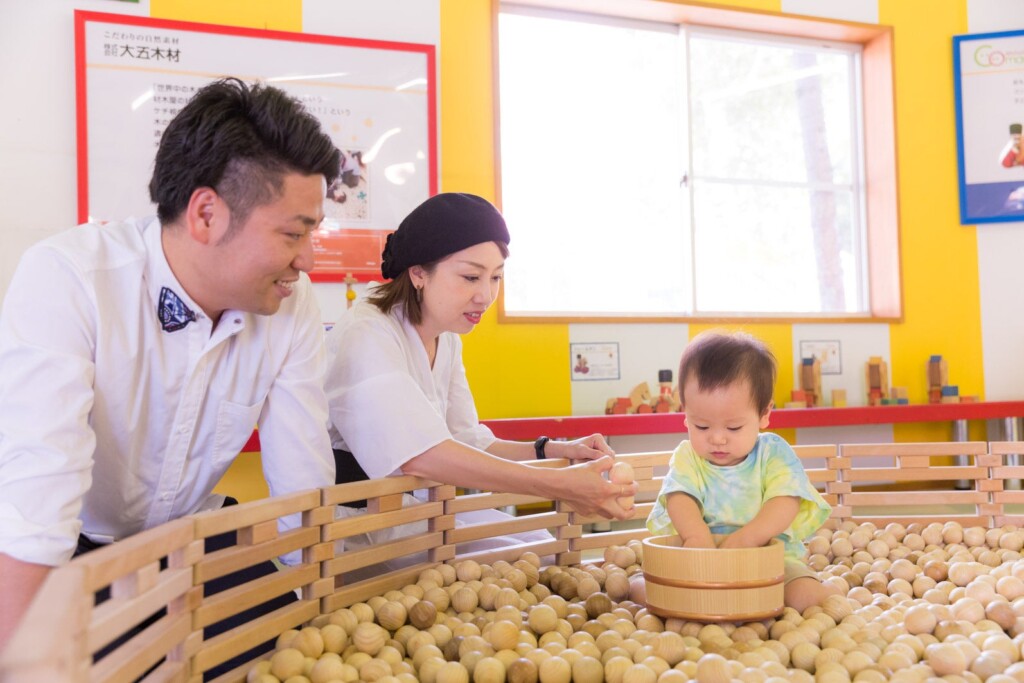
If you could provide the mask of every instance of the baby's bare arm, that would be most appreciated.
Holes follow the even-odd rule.
[[[704,521],[699,504],[694,498],[685,493],[672,493],[667,496],[666,507],[670,518],[682,541],[683,547],[704,548],[714,548],[715,544],[710,530]]]

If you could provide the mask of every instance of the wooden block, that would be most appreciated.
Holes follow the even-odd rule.
[[[789,401],[784,404],[784,408],[788,409],[792,409],[807,408],[807,401]]]
[[[111,585],[111,597],[116,600],[121,600],[133,598],[152,589],[158,582],[160,571],[159,562],[153,562],[132,573],[116,579]]]
[[[315,565],[289,567],[246,583],[204,598],[203,602],[194,612],[192,625],[194,629],[201,629],[267,601],[320,579],[320,565]]]
[[[239,529],[237,533],[237,541],[238,545],[249,546],[256,545],[277,538],[278,534],[278,521],[275,519]]]
[[[1001,515],[1004,511],[1003,505],[999,503],[982,503],[978,505],[978,513],[985,515]]]
[[[373,514],[358,515],[339,520],[324,527],[328,535],[322,540],[335,540],[346,537],[394,527],[412,522],[424,520],[443,514],[443,502],[426,502],[391,512],[384,512]]]
[[[826,485],[826,492],[833,494],[837,494],[850,493],[852,490],[852,484],[849,482],[834,482]]]
[[[307,527],[324,525],[332,521],[335,517],[336,506],[323,506],[317,507],[302,513],[302,525]]]
[[[852,507],[848,505],[837,505],[832,507],[831,517],[834,517],[842,519],[849,518],[852,514]]]
[[[990,453],[1003,455],[1008,454],[1017,454],[1024,453],[1024,441],[1004,441],[1000,442],[989,442]]]
[[[114,680],[134,681],[165,657],[177,644],[185,640],[191,631],[189,614],[165,615],[143,631],[115,649],[110,654],[94,664],[90,673],[91,679],[99,681]]]
[[[314,564],[322,562],[332,558],[335,554],[335,542],[325,542],[316,544],[304,549],[303,554],[303,562],[309,564]]]
[[[931,464],[931,460],[930,456],[924,455],[899,455],[897,458],[897,462],[900,467],[907,468],[928,468]]]
[[[320,505],[320,490],[312,490],[273,497],[207,512],[196,514],[188,520],[194,525],[196,538],[206,538],[262,522],[310,510]]]
[[[147,590],[128,596],[136,599],[113,598],[94,608],[86,636],[89,652],[95,652],[122,636],[161,608],[183,597],[192,590],[192,576],[189,568],[167,570]],[[182,601],[179,605],[186,606],[188,602]],[[185,611],[179,608],[178,613]]]
[[[218,635],[206,641],[200,651],[193,657],[192,667],[193,673],[201,673],[246,651],[265,641],[275,638],[284,631],[304,623],[319,615],[319,604],[314,601],[300,601],[283,607],[249,622],[242,627],[236,628]]]
[[[301,599],[306,600],[315,600],[330,594],[333,592],[335,583],[334,577],[331,577],[318,580],[311,584],[302,587],[301,592]]]
[[[832,389],[832,407],[847,407],[847,397],[845,389]]]
[[[205,555],[195,566],[194,580],[198,584],[203,583],[238,570],[318,543],[320,530],[316,528],[304,528],[300,527],[281,535],[275,540],[256,546],[247,547],[241,546],[228,548]]]
[[[1004,487],[1003,480],[982,479],[975,482],[978,490],[985,491],[1002,491]]]
[[[428,520],[428,531],[446,531],[455,528],[455,515],[442,515]]]
[[[403,506],[403,498],[404,494],[398,493],[369,499],[367,500],[367,513],[372,514],[384,512],[392,512],[396,510],[400,510]]]
[[[582,553],[578,552],[564,552],[556,555],[556,563],[561,566],[566,566],[578,564],[582,561]]]
[[[431,562],[445,562],[454,558],[456,549],[454,545],[448,545],[435,548],[428,551],[428,556]]]
[[[975,461],[978,466],[987,467],[994,467],[1003,465],[1003,456],[996,454],[986,454],[982,455],[975,456]]]
[[[932,456],[951,455],[976,455],[988,453],[988,446],[986,442],[976,441],[967,442],[927,442],[880,444],[844,444],[840,446],[840,455],[845,457],[866,456],[926,455]]]

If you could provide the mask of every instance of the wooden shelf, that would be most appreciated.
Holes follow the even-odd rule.
[[[890,405],[865,407],[776,409],[771,412],[770,429],[926,422],[993,419],[1024,416],[1024,401],[1002,401],[953,404]],[[531,440],[542,434],[555,438],[584,436],[595,432],[610,436],[677,433],[686,432],[683,413],[663,413],[659,414],[500,419],[483,421],[500,438],[514,440]]]
[[[952,404],[895,405],[866,407],[775,409],[771,413],[770,429],[847,426],[856,425],[994,419],[1024,416],[1024,401],[1001,401]],[[683,413],[663,413],[661,414],[496,419],[482,421],[501,439],[529,441],[543,434],[553,438],[577,437],[598,433],[610,436],[681,433],[686,431]],[[254,431],[242,452],[260,451],[258,434]]]

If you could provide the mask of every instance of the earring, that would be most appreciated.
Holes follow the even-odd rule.
[[[422,301],[422,287],[416,287],[416,294],[415,292],[416,300],[419,303],[423,302]]]

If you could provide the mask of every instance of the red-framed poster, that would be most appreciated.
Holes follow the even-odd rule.
[[[380,278],[380,257],[385,238],[413,208],[437,191],[435,46],[253,29],[83,11],[75,11],[76,47],[78,207],[80,223],[155,214],[148,191],[154,155],[164,128],[198,88],[225,75],[276,85],[300,100],[317,117],[342,153],[342,175],[328,190],[324,205],[325,219],[313,238],[317,264],[310,277],[315,281],[341,281],[350,275],[360,282]]]

